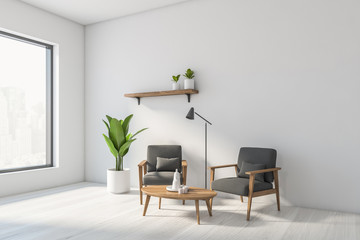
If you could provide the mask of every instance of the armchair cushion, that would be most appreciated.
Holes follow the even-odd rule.
[[[276,162],[277,152],[275,149],[264,148],[248,147],[242,147],[239,152],[238,161],[238,169],[240,169],[242,164],[242,162],[246,162],[256,164],[264,164],[267,166],[264,168],[273,168],[276,166]],[[268,172],[264,174],[264,177],[265,181],[271,183],[273,180],[273,174],[272,172]]]
[[[163,171],[161,172],[149,172],[144,175],[143,180],[143,184],[146,185],[172,185],[173,178],[174,174],[174,172],[171,172]],[[180,179],[181,183],[183,182],[182,175],[181,173],[180,175]]]
[[[179,158],[167,158],[157,157],[156,170],[157,171],[170,171],[175,172],[175,171],[177,168],[180,173],[180,164]]]
[[[168,158],[178,158],[179,160],[180,167],[179,172],[182,172],[181,166],[182,154],[182,150],[180,145],[150,145],[148,146],[147,155],[147,171],[150,172],[156,171],[157,159],[157,157]]]
[[[248,196],[249,190],[249,178],[231,177],[230,178],[226,178],[218,179],[212,182],[212,189],[218,191],[234,194],[242,196]],[[259,191],[266,190],[274,188],[273,187],[272,183],[257,181],[259,180],[254,180],[254,192]]]
[[[249,175],[245,173],[249,171],[261,170],[266,168],[266,165],[264,164],[256,164],[250,163],[243,161],[239,172],[238,171],[238,176],[244,178],[249,178]],[[255,174],[255,179],[259,181],[264,182],[264,173],[257,173],[259,174]]]

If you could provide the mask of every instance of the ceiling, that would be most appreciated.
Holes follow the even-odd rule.
[[[81,24],[86,25],[108,20],[129,15],[146,11],[190,0],[21,0],[21,1],[47,11],[71,20]]]

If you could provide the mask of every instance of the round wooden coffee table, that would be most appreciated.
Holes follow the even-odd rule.
[[[165,185],[156,185],[154,186],[148,186],[141,189],[142,192],[147,195],[143,213],[143,216],[145,216],[151,196],[155,197],[159,197],[159,209],[161,206],[161,198],[177,199],[182,200],[195,200],[195,203],[197,219],[198,224],[200,224],[199,207],[199,200],[204,200],[206,203],[209,215],[212,216],[212,207],[210,204],[210,199],[214,198],[218,194],[214,191],[201,188],[191,187],[189,188],[189,192],[185,194],[178,194],[178,192],[173,192],[167,191]]]

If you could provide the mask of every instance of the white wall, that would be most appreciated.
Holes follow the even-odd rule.
[[[238,151],[241,146],[256,146],[277,148],[278,152],[278,166],[282,167],[280,181],[282,200],[294,205],[354,212],[360,213],[360,193],[357,178],[360,167],[360,93],[360,31],[359,1],[344,0],[340,1],[311,0],[301,1],[273,0],[240,1],[236,0],[197,0],[86,27],[85,141],[86,155],[86,181],[106,182],[106,169],[114,166],[114,161],[101,135],[106,130],[101,120],[107,114],[116,117],[123,117],[133,112],[135,116],[131,127],[132,131],[145,127],[151,128],[139,136],[126,158],[125,166],[132,169],[131,185],[138,186],[137,163],[146,158],[146,145],[151,144],[182,144],[184,158],[189,161],[189,185],[203,186],[203,123],[199,118],[192,122],[184,118],[191,105],[214,124],[209,127],[209,165],[236,163]],[[196,71],[196,86],[200,93],[192,97],[191,103],[187,103],[185,96],[143,98],[139,107],[136,100],[123,97],[123,93],[144,91],[165,90],[171,88],[171,75],[184,72],[189,66]],[[233,169],[219,171],[219,176],[233,175]]]
[[[84,180],[84,27],[80,25],[38,9],[18,1],[8,0],[0,0],[0,28],[6,29],[47,41],[58,44],[59,48],[59,52],[57,61],[59,65],[57,82],[56,109],[56,129],[57,133],[56,160],[59,163],[57,168],[37,170],[23,172],[0,174],[0,196],[26,192],[46,188],[82,181]]]

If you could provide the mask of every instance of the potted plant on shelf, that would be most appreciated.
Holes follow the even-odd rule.
[[[180,78],[180,74],[176,76],[172,76],[173,80],[172,78],[173,83],[172,86],[172,90],[179,90],[180,88],[180,83],[178,82]]]
[[[123,120],[119,120],[106,115],[108,122],[103,120],[107,128],[108,132],[108,137],[104,133],[103,135],[111,153],[112,153],[115,158],[116,163],[116,167],[112,169],[107,169],[107,188],[108,192],[115,193],[122,193],[130,191],[130,169],[124,169],[123,164],[124,157],[128,152],[131,144],[136,140],[135,136],[148,128],[143,128],[134,134],[128,133],[129,129],[129,125],[133,115],[131,114]]]
[[[189,68],[183,76],[187,79],[184,80],[184,89],[194,89],[194,80],[195,74],[194,76],[194,71],[193,71]]]

